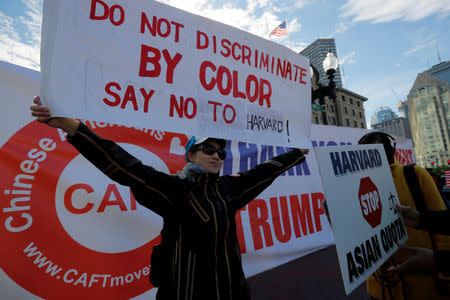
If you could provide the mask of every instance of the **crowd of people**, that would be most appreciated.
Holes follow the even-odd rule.
[[[235,213],[255,198],[286,170],[303,162],[308,149],[295,149],[270,159],[250,170],[234,176],[219,176],[226,154],[226,140],[212,137],[192,137],[186,145],[186,167],[177,175],[166,174],[144,164],[112,141],[100,137],[79,120],[59,117],[52,117],[48,108],[41,105],[38,95],[30,109],[39,122],[64,130],[68,135],[68,141],[87,159],[107,176],[120,184],[129,186],[135,198],[140,204],[161,216],[164,221],[161,244],[155,247],[152,254],[150,280],[158,288],[157,299],[250,299],[250,294],[242,267],[241,254],[236,233]],[[426,210],[418,212],[415,200],[416,192],[411,190],[404,172],[404,167],[395,160],[395,141],[390,135],[380,132],[371,132],[360,139],[359,144],[383,143],[400,203],[397,207],[408,226],[408,241],[378,270],[366,280],[368,294],[373,299],[447,299],[450,295],[436,284],[436,272],[450,271],[450,239],[437,233],[450,234],[450,218],[435,182],[426,170],[418,166],[413,167],[420,189]]]

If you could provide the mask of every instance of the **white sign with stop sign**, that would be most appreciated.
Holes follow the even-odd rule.
[[[401,217],[395,208],[395,204],[399,202],[387,159],[382,144],[374,144],[370,145],[359,145],[316,147],[315,151],[323,184],[332,227],[335,239],[338,256],[346,294],[350,293],[383,264],[398,248],[397,243],[404,243],[407,239],[406,229]]]

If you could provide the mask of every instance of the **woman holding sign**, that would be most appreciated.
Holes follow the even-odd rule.
[[[37,120],[50,126],[62,129],[68,133],[68,141],[84,156],[108,177],[120,184],[130,186],[134,196],[139,203],[163,217],[162,243],[154,248],[151,261],[152,265],[150,279],[154,286],[158,286],[157,299],[249,299],[250,295],[242,268],[240,249],[236,233],[235,213],[246,205],[265,189],[284,171],[304,161],[308,150],[295,149],[271,159],[246,172],[241,173],[236,176],[218,176],[226,155],[225,149],[226,141],[222,139],[210,138],[191,138],[186,147],[186,166],[180,174],[176,175],[165,174],[143,164],[112,141],[101,138],[80,121],[68,118],[52,118],[47,107],[42,107],[39,97],[34,97],[35,105],[30,108]]]

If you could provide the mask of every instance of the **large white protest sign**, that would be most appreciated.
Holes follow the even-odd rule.
[[[204,136],[214,136],[236,140],[308,148],[311,118],[309,60],[285,47],[233,27],[150,0],[125,1],[87,0],[46,0],[44,4],[41,57],[41,97],[54,116],[65,116],[102,121]]]
[[[407,239],[407,235],[403,221],[395,206],[399,202],[384,149],[382,144],[373,145],[343,146],[335,146],[315,148],[317,159],[326,197],[342,275],[346,293],[348,294],[358,286],[390,257],[398,248],[397,243],[404,243]]]

